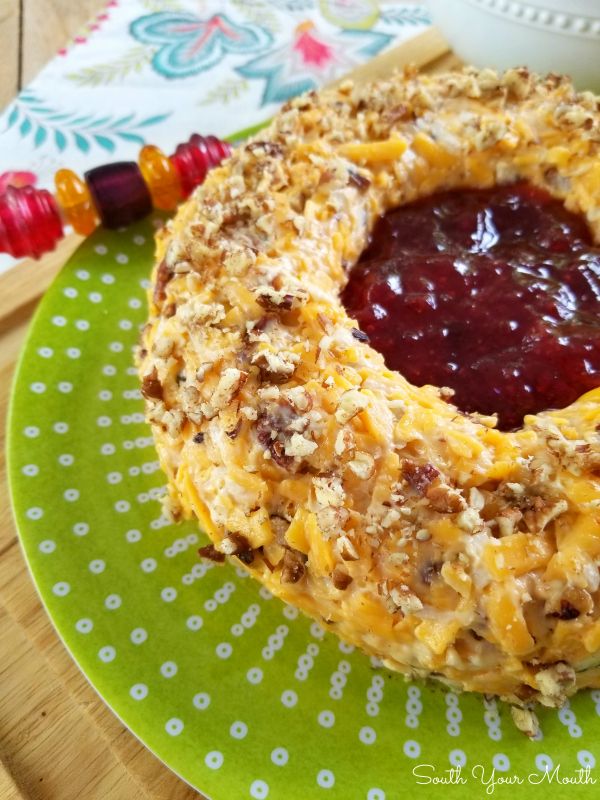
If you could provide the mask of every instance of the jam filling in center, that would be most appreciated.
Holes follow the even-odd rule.
[[[456,390],[452,401],[465,412],[498,413],[498,427],[507,431],[521,425],[525,415],[568,405],[585,392],[600,385],[600,246],[594,245],[585,219],[568,211],[545,191],[521,183],[485,190],[462,190],[438,194],[387,213],[376,224],[370,243],[351,272],[342,296],[343,304],[388,364],[415,385],[431,384]]]

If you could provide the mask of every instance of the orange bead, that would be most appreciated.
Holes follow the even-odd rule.
[[[181,187],[178,172],[171,161],[158,147],[151,145],[145,145],[140,152],[138,163],[143,177],[150,193],[154,207],[163,210],[171,210],[175,208],[181,197]]]
[[[77,233],[86,236],[92,233],[98,225],[98,217],[89,190],[84,181],[79,178],[74,172],[68,169],[60,169],[55,175],[56,198],[62,210],[66,220]]]

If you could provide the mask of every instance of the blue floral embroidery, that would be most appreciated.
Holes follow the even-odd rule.
[[[151,63],[157,72],[167,78],[181,78],[200,73],[214,67],[228,54],[243,54],[256,52],[270,45],[273,41],[271,33],[261,26],[249,23],[244,25],[233,23],[225,14],[217,14],[207,19],[202,19],[193,14],[181,12],[159,12],[136,19],[130,26],[131,35],[142,43],[158,46]]]
[[[23,91],[13,105],[7,115],[6,130],[17,126],[21,138],[33,137],[34,148],[53,143],[58,152],[63,152],[68,146],[70,140],[83,153],[89,152],[92,146],[96,145],[111,153],[115,151],[119,140],[131,142],[141,145],[145,143],[143,128],[160,123],[170,116],[170,112],[141,118],[132,113],[124,115],[107,115],[83,113],[79,111],[64,111],[48,105],[37,95],[29,91]]]
[[[431,24],[431,18],[426,7],[422,6],[416,6],[413,8],[395,8],[393,7],[381,9],[380,14],[381,21],[390,25],[409,26],[426,25]]]
[[[245,78],[263,78],[266,82],[261,105],[283,102],[301,93],[318,87],[368,57],[374,56],[392,41],[394,36],[380,32],[359,30],[344,30],[335,38],[315,31],[312,24],[308,22],[303,31],[300,25],[293,40],[236,68],[237,72]]]

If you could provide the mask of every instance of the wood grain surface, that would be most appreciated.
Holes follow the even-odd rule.
[[[55,54],[58,49],[68,43],[80,30],[84,24],[106,4],[106,0],[0,0],[0,110],[12,99],[19,89],[26,85]]]
[[[160,800],[184,800],[200,796],[165,767],[113,715],[79,671],[59,639],[41,605],[21,553],[12,519],[6,482],[4,425],[0,433],[0,654],[0,800]],[[0,419],[5,419],[13,370],[33,311],[41,295],[80,240],[72,236],[62,242],[58,249],[40,262],[26,261],[0,277]],[[432,29],[357,69],[352,75],[358,82],[374,78],[411,63],[430,72],[453,67],[458,63],[437,31]],[[10,12],[4,15],[6,3],[0,0],[0,28],[15,24]],[[49,3],[49,5],[91,9],[95,2]]]

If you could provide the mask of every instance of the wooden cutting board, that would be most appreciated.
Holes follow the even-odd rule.
[[[0,433],[0,654],[0,800],[129,800],[148,799],[182,800],[200,796],[159,761],[121,724],[86,681],[63,646],[42,607],[21,553],[9,505],[4,454],[5,427]],[[71,235],[54,252],[39,262],[26,261],[0,277],[0,419],[5,419],[13,370],[32,314],[39,299],[81,239]],[[438,32],[433,28],[351,72],[350,76],[359,83],[388,75],[395,69],[412,64],[429,73],[453,68],[460,64]]]

